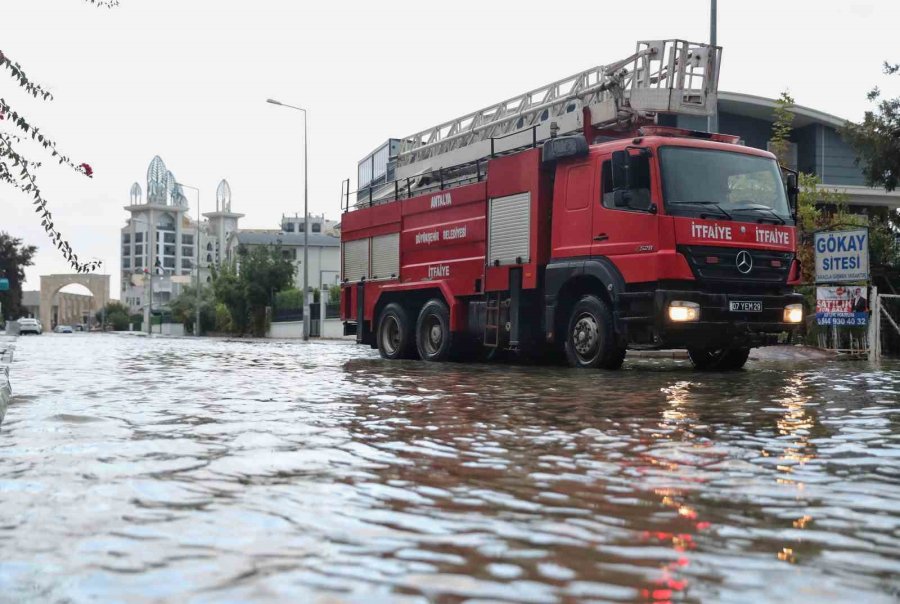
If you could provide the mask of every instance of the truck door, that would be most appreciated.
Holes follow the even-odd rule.
[[[599,198],[593,204],[591,256],[607,256],[618,268],[628,283],[644,282],[656,280],[655,252],[658,251],[659,241],[657,210],[660,200],[655,197],[649,156],[632,157],[630,184],[630,189],[617,193],[613,189],[613,180],[611,155],[604,155],[599,158],[600,190]]]
[[[599,185],[597,181],[597,161],[593,158],[587,158],[577,162],[559,166],[554,191],[554,207],[552,227],[552,257],[557,258],[585,257],[591,254],[593,231],[593,212],[598,197]]]

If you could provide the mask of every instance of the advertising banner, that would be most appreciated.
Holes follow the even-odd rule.
[[[832,231],[814,233],[815,272],[816,283],[832,283],[862,281],[867,281],[869,277],[868,236],[868,230],[863,228],[854,230]]]
[[[817,287],[816,318],[819,325],[863,326],[867,324],[868,313],[867,288],[860,286]]]

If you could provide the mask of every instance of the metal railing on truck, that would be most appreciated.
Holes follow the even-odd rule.
[[[487,164],[490,159],[513,154],[528,149],[540,147],[542,143],[537,136],[538,124],[530,128],[532,132],[532,141],[528,144],[502,151],[495,151],[495,142],[515,135],[519,135],[529,130],[518,131],[499,137],[491,137],[491,154],[487,157],[452,166],[438,168],[416,175],[362,188],[355,191],[350,191],[350,179],[345,179],[342,184],[341,209],[343,213],[359,209],[375,206],[451,188],[482,181],[487,177]],[[351,205],[350,195],[357,195],[357,201]],[[359,197],[360,193],[364,193],[362,201]]]

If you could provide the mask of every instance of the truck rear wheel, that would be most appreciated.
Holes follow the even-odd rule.
[[[384,308],[379,317],[376,335],[376,342],[381,357],[387,359],[396,359],[411,358],[414,354],[414,345],[412,331],[412,325],[407,312],[400,304],[391,303]]]
[[[569,319],[565,347],[566,356],[570,365],[577,368],[593,368],[616,369],[621,368],[625,355],[625,347],[619,344],[615,336],[610,310],[604,301],[594,295],[585,295],[574,305]]]
[[[446,361],[452,357],[453,349],[453,335],[450,330],[449,309],[443,301],[436,299],[432,299],[425,304],[419,314],[416,324],[416,345],[421,359],[427,361]]]
[[[735,348],[711,349],[689,348],[688,353],[691,361],[696,369],[707,371],[732,371],[740,369],[744,366],[749,357],[750,347],[733,347]]]

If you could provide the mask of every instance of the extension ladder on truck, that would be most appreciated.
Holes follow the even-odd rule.
[[[443,168],[460,165],[531,144],[539,144],[552,136],[583,132],[585,115],[589,116],[591,126],[606,129],[627,129],[660,113],[708,115],[716,103],[721,47],[673,39],[656,41],[640,41],[634,54],[618,62],[593,68],[400,139],[395,175],[397,179],[404,179]]]

